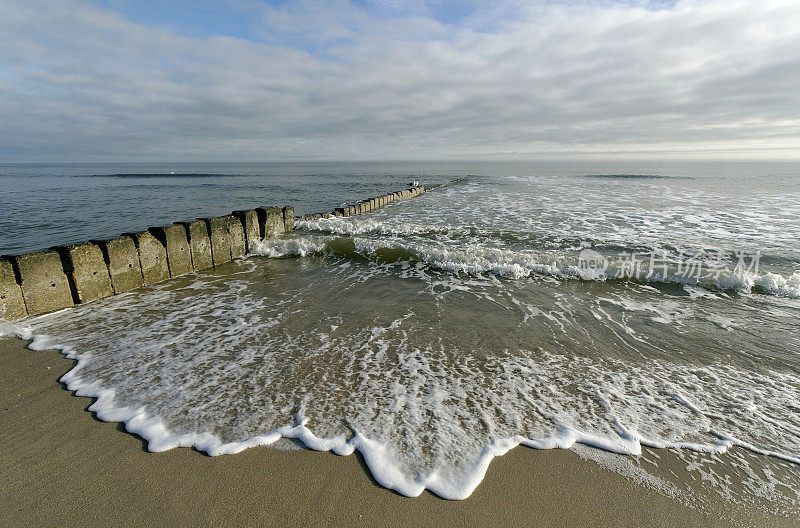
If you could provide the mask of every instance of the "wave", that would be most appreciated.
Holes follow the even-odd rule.
[[[617,422],[614,426],[616,437],[612,438],[576,428],[552,416],[557,432],[540,438],[515,435],[485,440],[470,463],[455,475],[447,475],[438,471],[410,476],[390,447],[366,435],[351,424],[352,434],[348,437],[340,435],[331,437],[319,436],[309,426],[309,419],[299,410],[290,423],[241,440],[225,442],[217,435],[207,431],[177,433],[171,429],[162,417],[143,406],[127,406],[119,403],[115,389],[82,375],[95,357],[90,353],[80,353],[51,336],[34,334],[29,327],[0,326],[0,336],[14,336],[31,341],[28,348],[32,350],[58,350],[67,358],[75,361],[76,365],[59,379],[78,396],[96,399],[87,409],[104,422],[123,422],[127,431],[144,438],[148,451],[156,453],[180,447],[192,447],[211,456],[235,454],[252,447],[272,445],[282,438],[298,440],[309,449],[332,452],[344,456],[360,451],[371,474],[380,485],[409,497],[419,496],[426,489],[445,499],[460,500],[468,498],[482,481],[492,460],[521,445],[537,449],[567,449],[580,444],[623,455],[642,455],[642,447],[671,448],[720,455],[735,446],[794,464],[800,464],[800,457],[758,446],[729,434],[705,431],[718,440],[708,443],[650,438]],[[678,392],[671,398],[689,414],[701,416],[708,414]]]
[[[238,176],[234,174],[221,174],[199,173],[119,173],[115,174],[100,174],[88,176],[84,175],[76,176],[81,178],[90,177],[123,178],[196,178],[214,178]]]
[[[605,270],[589,276],[579,268],[577,257],[562,256],[554,258],[540,252],[481,247],[461,247],[425,241],[403,241],[396,238],[376,239],[368,238],[300,235],[283,239],[269,239],[254,243],[250,249],[252,254],[270,257],[305,256],[313,254],[328,255],[361,260],[368,257],[382,263],[409,262],[422,262],[436,269],[451,273],[473,275],[492,274],[514,280],[538,275],[570,280],[674,284],[685,286],[696,286],[715,291],[761,294],[800,300],[800,269],[787,277],[774,272],[758,273],[740,270],[699,277],[683,276],[677,263],[660,273],[633,275],[626,273],[625,265],[611,265]],[[367,225],[362,232],[369,233],[375,232]],[[409,231],[420,232],[413,226],[408,226]]]
[[[248,249],[251,254],[275,258],[287,256],[304,256],[317,253],[323,253],[328,247],[328,240],[318,237],[309,237],[278,238],[258,240],[253,242]]]
[[[609,179],[627,180],[628,179],[665,179],[676,178],[672,176],[655,174],[587,174],[581,176],[586,178]]]

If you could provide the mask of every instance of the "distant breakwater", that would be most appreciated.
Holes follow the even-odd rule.
[[[318,213],[296,218],[293,206],[260,208],[233,211],[230,215],[194,220],[122,235],[109,240],[93,240],[79,244],[53,247],[47,250],[20,255],[0,257],[0,319],[11,321],[25,317],[45,314],[188,274],[218,266],[244,256],[253,242],[294,230],[295,221],[333,217],[348,217],[367,213],[399,200],[412,198],[460,181],[456,179],[428,188],[418,185],[334,209],[332,213]]]

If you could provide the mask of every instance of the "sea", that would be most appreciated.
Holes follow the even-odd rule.
[[[428,490],[445,499],[466,499],[480,484],[492,460],[514,448],[569,449],[667,493],[688,497],[712,496],[796,517],[800,500],[800,164],[753,162],[557,162],[0,165],[0,254],[16,254],[265,205],[293,205],[299,217],[407,187],[413,180],[428,186],[459,178],[459,183],[360,216],[299,221],[292,233],[253,243],[245,257],[225,265],[77,307],[0,326],[0,333],[32,339],[31,350],[58,348],[76,364],[61,380],[78,394],[97,398],[90,408],[102,420],[124,422],[127,430],[144,438],[151,452],[191,446],[210,455],[230,455],[255,446],[327,450],[344,456],[359,451],[375,481],[408,497]]]

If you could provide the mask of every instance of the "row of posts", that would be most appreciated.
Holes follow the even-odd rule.
[[[254,241],[292,230],[294,225],[294,207],[288,206],[282,208],[270,207],[236,211],[229,215],[195,220],[123,235],[109,240],[95,240],[79,244],[55,247],[45,251],[0,258],[0,319],[13,320],[30,315],[40,315],[124,292],[196,271],[207,269],[243,256]]]
[[[293,230],[295,219],[293,206],[285,206],[233,211],[230,215],[195,220],[123,235],[109,240],[94,240],[80,244],[54,247],[48,250],[21,255],[0,257],[0,319],[11,320],[48,313],[113,295],[226,263],[245,255],[253,242]],[[412,198],[426,192],[423,186],[417,186],[336,208],[333,212],[308,215],[301,220],[311,220],[326,217],[349,217],[373,211],[397,200]],[[427,189],[434,190],[459,181],[453,180]]]

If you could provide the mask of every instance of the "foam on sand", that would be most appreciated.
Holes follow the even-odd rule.
[[[57,348],[78,364],[61,379],[79,395],[97,398],[90,408],[102,420],[124,422],[127,430],[146,439],[151,452],[191,446],[216,457],[292,437],[310,448],[345,455],[360,451],[378,483],[412,497],[427,489],[448,500],[469,497],[483,478],[492,459],[519,445],[542,449],[569,448],[577,443],[624,455],[640,456],[644,446],[723,454],[734,445],[797,465],[800,422],[791,408],[800,398],[800,377],[787,371],[731,365],[719,360],[686,361],[662,351],[676,325],[697,324],[698,316],[725,299],[685,299],[657,314],[658,292],[650,294],[655,304],[627,299],[625,287],[590,306],[601,320],[576,314],[581,307],[562,298],[561,314],[537,314],[523,296],[507,308],[506,319],[483,326],[462,326],[459,336],[449,336],[440,329],[454,326],[459,315],[451,309],[491,282],[478,283],[436,297],[442,310],[431,314],[421,305],[389,298],[375,305],[357,301],[396,273],[368,262],[248,259],[241,274],[187,277],[183,283],[157,287],[26,321],[24,327],[2,330],[32,340],[31,349]],[[563,339],[575,340],[574,351],[604,333],[611,335],[608,342],[633,343],[647,359],[577,355],[555,347]],[[538,350],[523,346],[531,338],[509,331],[516,310],[528,310],[527,327],[541,326]],[[264,266],[298,269],[266,293],[256,280]],[[496,291],[493,298],[477,297],[478,311],[505,303]],[[654,323],[665,330],[656,341],[645,330]],[[421,281],[418,289],[399,298],[416,298],[430,287]],[[558,339],[546,340],[546,331],[558,328]],[[708,331],[731,332],[718,326],[707,321]]]

